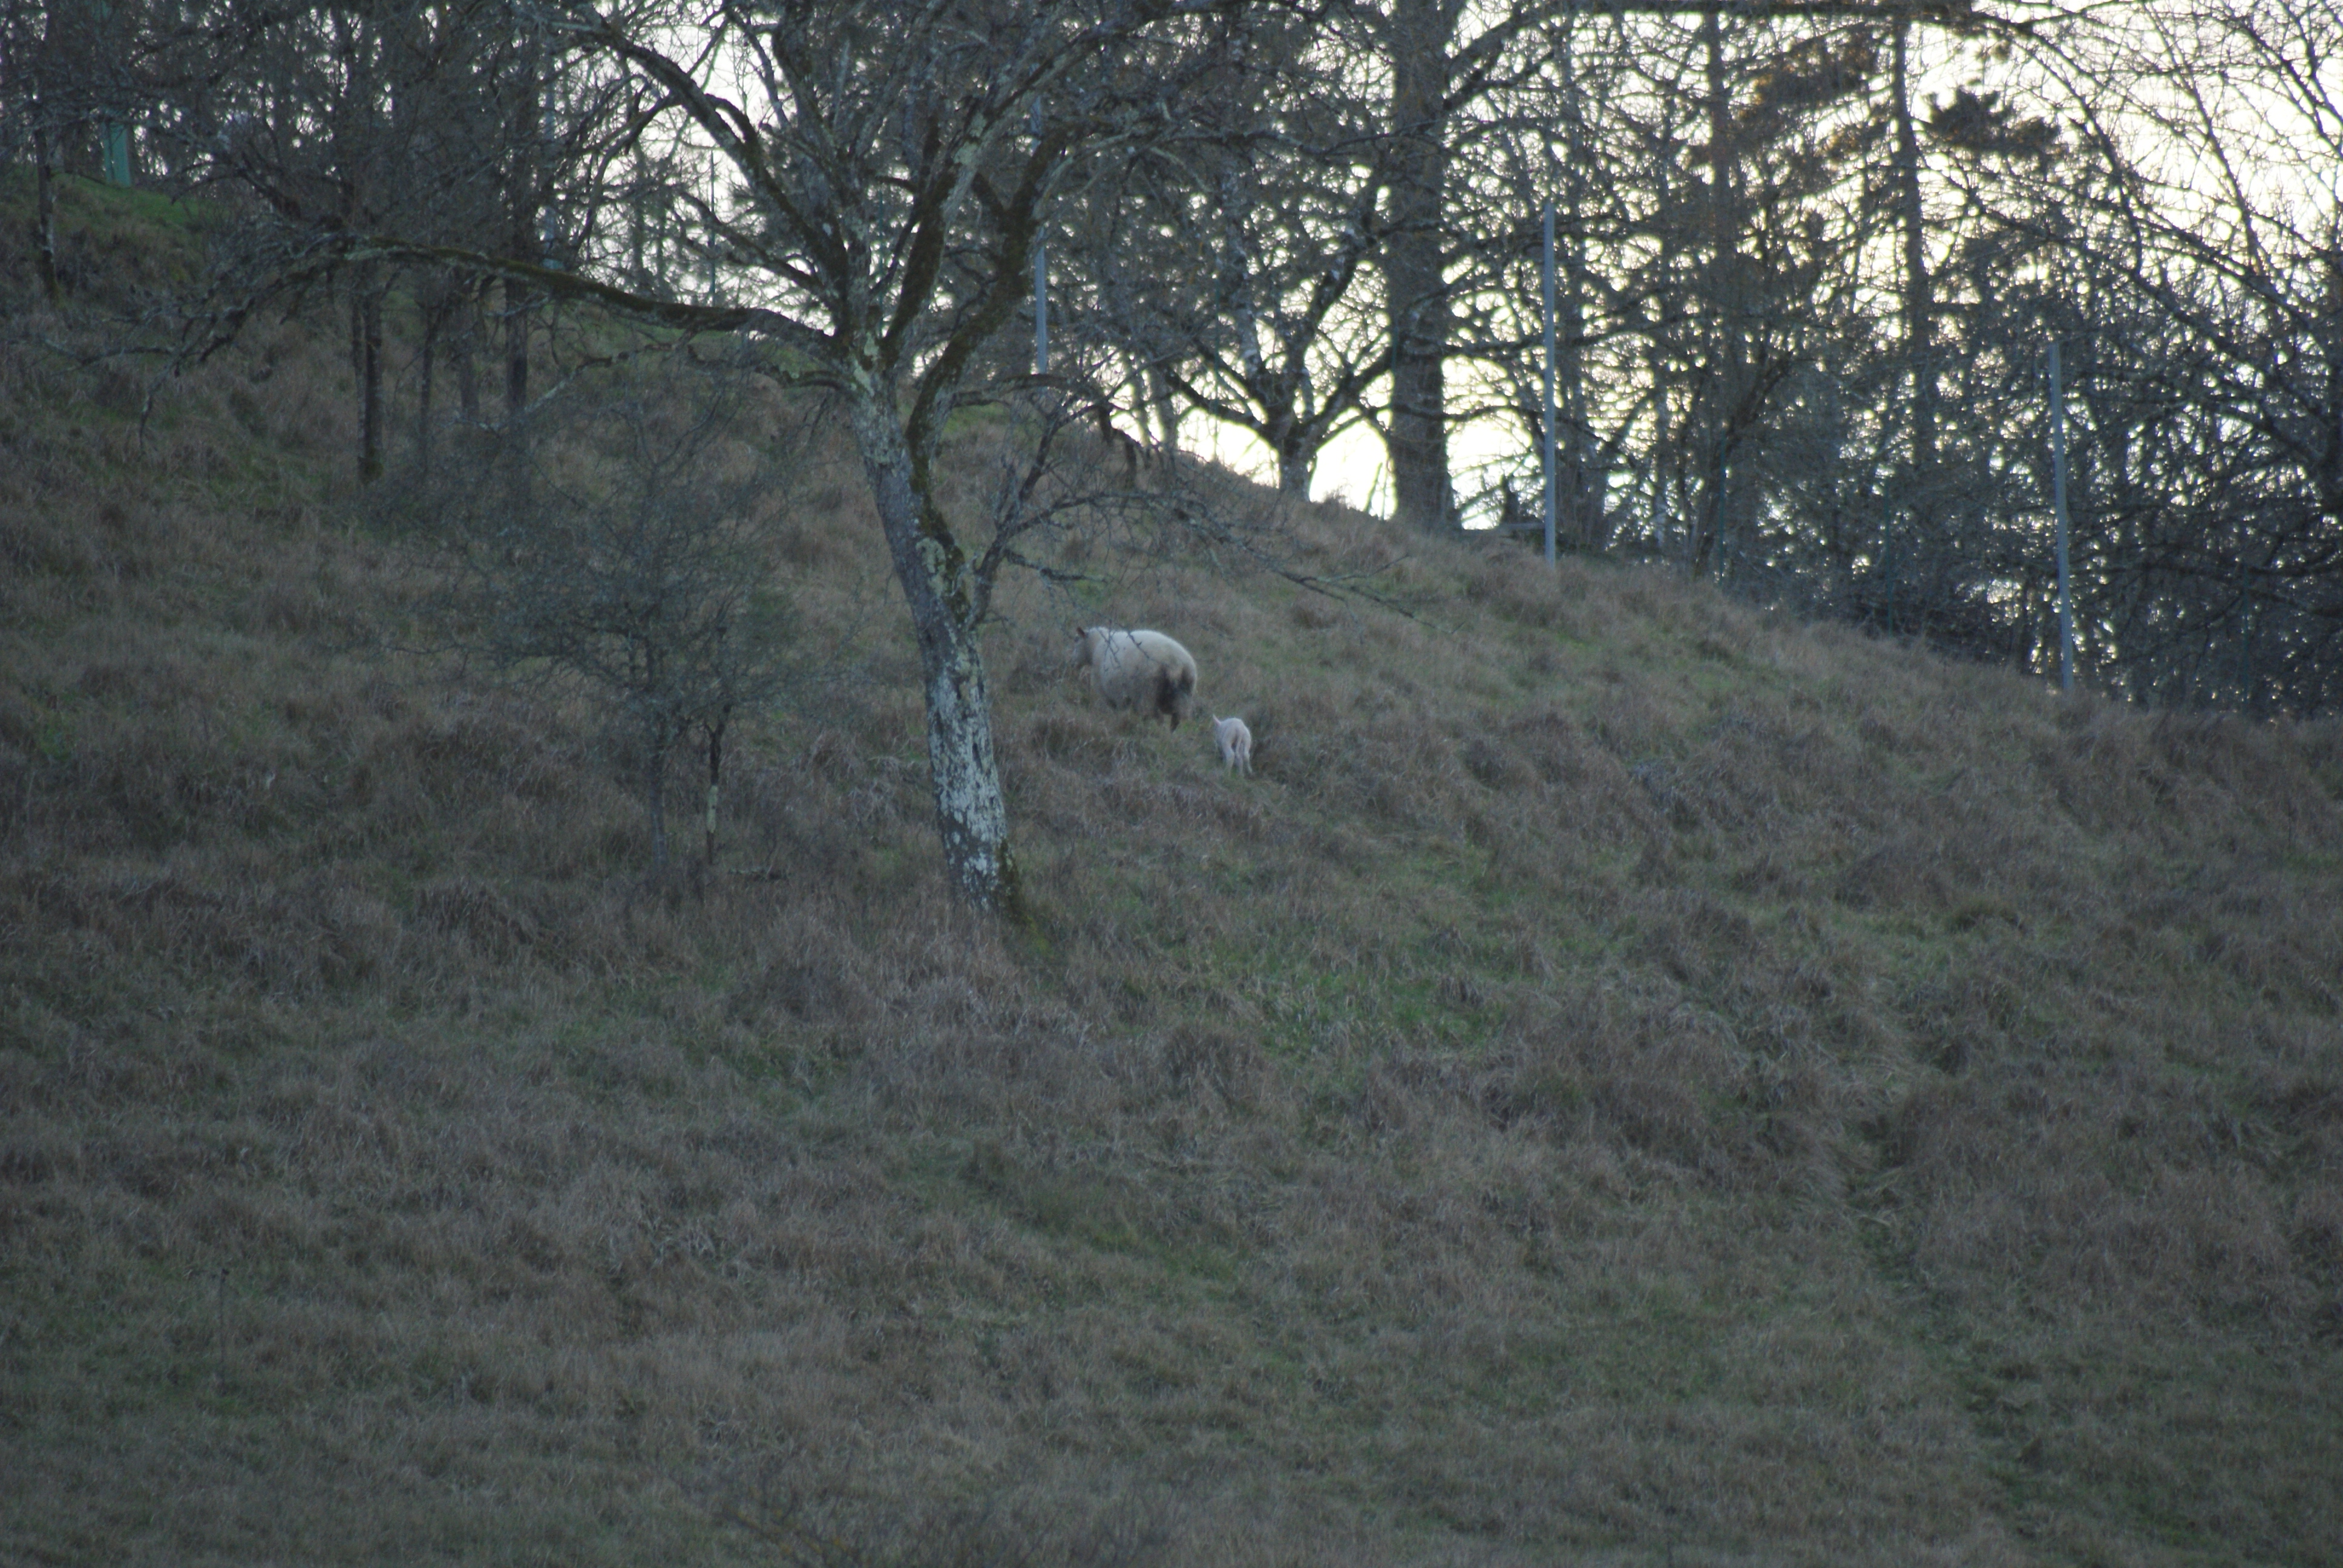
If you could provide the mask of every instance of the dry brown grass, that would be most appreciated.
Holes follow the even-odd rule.
[[[488,689],[395,649],[415,566],[404,545],[355,526],[331,339],[290,322],[181,384],[142,448],[118,388],[15,347],[0,362],[0,1557],[65,1562],[2069,1563],[2323,1562],[2343,1520],[2343,732],[2061,701],[2005,674],[1759,614],[1665,576],[1411,538],[1330,508],[1276,514],[1293,560],[1327,574],[1372,568],[1414,617],[1318,596],[1170,538],[1069,546],[1099,580],[1081,597],[1014,588],[988,651],[1035,930],[1003,932],[948,906],[929,827],[916,684],[852,463],[830,453],[778,542],[830,681],[741,742],[719,875],[646,884],[647,838],[601,725],[570,698]],[[1172,734],[1101,711],[1063,668],[1076,614],[1173,630],[1201,660],[1201,701],[1252,725],[1258,777],[1225,776],[1201,726]]]

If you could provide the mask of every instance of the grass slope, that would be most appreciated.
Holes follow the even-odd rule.
[[[331,321],[273,321],[146,407],[143,380],[29,347],[80,329],[35,308],[21,247],[0,256],[14,321],[0,369],[0,1558],[46,1563],[786,1562],[2304,1563],[2330,1562],[2343,1512],[2343,739],[2336,729],[2137,711],[1737,606],[1665,575],[1411,538],[1332,508],[1287,513],[1290,547],[1313,570],[1380,568],[1415,618],[1338,604],[1159,540],[1091,546],[1084,602],[1017,589],[990,643],[1002,751],[1039,929],[1006,934],[948,907],[927,816],[917,686],[855,465],[835,451],[809,477],[777,543],[815,645],[857,673],[742,741],[719,877],[647,888],[647,835],[593,710],[573,696],[504,692],[396,649],[417,557],[354,520],[347,380]],[[1225,777],[1200,734],[1107,716],[1061,668],[1074,613],[1170,628],[1199,655],[1205,703],[1252,721],[1259,777]],[[77,288],[127,299],[179,216],[76,185],[64,209]]]

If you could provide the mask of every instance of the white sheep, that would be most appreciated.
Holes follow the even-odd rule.
[[[1243,719],[1239,717],[1221,718],[1214,715],[1212,719],[1216,745],[1225,768],[1232,770],[1240,769],[1248,777],[1252,773],[1252,736]]]
[[[1161,632],[1091,627],[1076,628],[1077,642],[1071,662],[1074,668],[1091,668],[1100,694],[1111,709],[1139,709],[1145,714],[1166,717],[1173,729],[1192,713],[1198,670],[1192,656],[1177,641]]]

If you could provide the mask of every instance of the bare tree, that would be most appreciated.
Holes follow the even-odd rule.
[[[1373,291],[1372,261],[1383,236],[1383,130],[1358,91],[1355,56],[1332,46],[1302,15],[1266,15],[1200,105],[1203,119],[1180,145],[1132,160],[1120,178],[1098,187],[1071,214],[1078,280],[1099,297],[1112,332],[1151,380],[1202,413],[1252,433],[1272,452],[1281,492],[1306,497],[1318,456],[1330,440],[1365,419],[1369,391],[1389,367],[1388,341]]]
[[[1663,18],[1696,17],[1708,52],[1709,146],[1721,156],[1731,154],[1727,33],[1782,21],[1804,27],[1901,18],[1965,29],[2005,25],[1967,0],[1811,0],[1760,5],[1735,0],[1519,0],[1496,7],[1471,7],[1460,0],[1387,0],[1340,8],[1380,58],[1387,85],[1390,146],[1389,231],[1381,253],[1392,343],[1391,401],[1386,435],[1393,478],[1395,515],[1412,526],[1439,529],[1458,520],[1447,444],[1453,416],[1447,362],[1460,351],[1458,301],[1474,283],[1459,236],[1489,226],[1462,216],[1486,195],[1458,166],[1459,150],[1494,113],[1490,104],[1529,81],[1542,53],[1526,45],[1542,29],[1584,12]],[[1724,302],[1737,274],[1730,247],[1734,171],[1728,163],[1712,166],[1710,220],[1729,226],[1709,242],[1711,302]],[[1752,408],[1747,374],[1735,368],[1733,334],[1719,337],[1718,385],[1698,388],[1721,412],[1694,425],[1715,430]],[[1704,442],[1702,515],[1713,522],[1726,487],[1716,466],[1717,440]]]
[[[671,355],[574,382],[564,395],[541,405],[479,462],[450,464],[417,508],[431,536],[446,544],[452,579],[437,608],[454,646],[503,673],[573,677],[616,708],[638,754],[657,870],[669,863],[667,788],[677,749],[697,731],[708,741],[710,858],[724,737],[733,718],[768,708],[790,674],[791,616],[766,542],[802,441],[802,429],[775,430],[786,415],[752,407],[737,374]]]
[[[877,0],[807,0],[778,6],[730,0],[702,8],[647,0],[605,11],[571,2],[512,11],[559,45],[564,87],[539,109],[543,147],[563,150],[537,176],[564,252],[543,257],[517,236],[447,244],[397,213],[378,225],[303,223],[277,246],[277,279],[376,261],[450,266],[500,279],[518,296],[581,302],[670,331],[744,335],[777,382],[829,392],[853,432],[921,658],[932,787],[947,870],[960,898],[981,909],[1014,907],[1019,894],[979,639],[998,573],[1018,558],[1011,538],[970,538],[938,503],[930,470],[953,410],[1020,382],[1026,373],[984,353],[1027,300],[1033,250],[1053,202],[1102,161],[1182,134],[1190,90],[1231,54],[1245,9],[1196,0],[933,0],[909,9]],[[677,218],[681,249],[709,269],[707,282],[676,276],[646,287],[612,219],[649,188]]]

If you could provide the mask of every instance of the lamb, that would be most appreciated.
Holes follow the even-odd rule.
[[[1091,668],[1101,696],[1111,709],[1121,710],[1138,708],[1146,715],[1165,717],[1175,731],[1182,719],[1192,716],[1198,668],[1192,657],[1178,641],[1160,632],[1093,627],[1075,628],[1078,641],[1071,661],[1074,668]]]
[[[1252,736],[1243,719],[1239,717],[1221,718],[1214,715],[1212,719],[1216,744],[1225,768],[1232,770],[1241,769],[1247,777],[1252,773]]]

